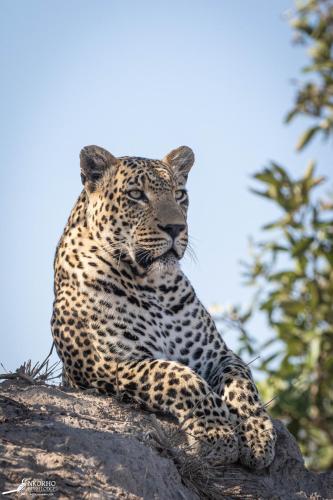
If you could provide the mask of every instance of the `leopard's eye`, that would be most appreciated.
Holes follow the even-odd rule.
[[[145,199],[145,195],[144,192],[138,189],[134,189],[127,192],[128,196],[135,200],[141,200]]]
[[[176,201],[182,201],[186,199],[187,193],[185,189],[180,189],[175,191],[175,195]]]

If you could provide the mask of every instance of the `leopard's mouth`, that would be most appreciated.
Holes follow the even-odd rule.
[[[135,255],[136,263],[145,269],[147,269],[154,263],[160,261],[164,262],[171,261],[175,259],[178,261],[180,258],[174,248],[171,248],[163,254],[157,257],[152,256],[150,253],[145,250],[138,250]]]

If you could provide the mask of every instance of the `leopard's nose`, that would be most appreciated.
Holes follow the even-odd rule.
[[[181,231],[185,229],[185,224],[174,224],[160,225],[159,223],[159,228],[168,234],[173,240],[178,236]]]

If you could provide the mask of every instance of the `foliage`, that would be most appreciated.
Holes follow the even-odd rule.
[[[320,134],[326,138],[333,134],[333,62],[332,58],[333,44],[333,0],[303,0],[296,2],[297,8],[295,16],[291,20],[291,24],[295,31],[295,38],[297,43],[309,45],[310,64],[303,68],[303,74],[309,75],[309,79],[305,79],[298,88],[294,107],[287,114],[286,121],[288,122],[298,115],[302,115],[311,118],[312,124],[299,139],[296,149],[301,150],[308,144],[315,135]]]
[[[247,264],[246,273],[248,283],[257,287],[260,292],[257,296],[257,305],[266,315],[270,326],[276,333],[264,344],[256,348],[261,356],[257,368],[266,374],[267,378],[260,385],[265,402],[276,397],[271,413],[286,420],[289,429],[296,437],[311,466],[317,468],[333,466],[333,261],[333,203],[315,200],[313,194],[314,188],[323,182],[323,178],[314,176],[314,167],[310,165],[302,178],[293,181],[282,167],[272,163],[269,167],[255,174],[255,178],[264,186],[263,190],[255,191],[258,195],[263,196],[279,206],[281,215],[279,219],[264,226],[265,234],[270,235],[267,240],[255,245],[251,264]]]
[[[315,469],[333,468],[333,203],[316,197],[315,188],[324,182],[323,178],[314,176],[314,165],[310,164],[302,178],[294,180],[283,167],[273,162],[253,176],[261,185],[261,189],[252,189],[253,193],[268,200],[280,209],[280,218],[263,226],[266,241],[252,244],[251,262],[245,265],[247,283],[255,287],[255,292],[250,310],[243,314],[239,308],[235,308],[230,318],[220,317],[220,324],[230,323],[239,333],[240,353],[247,352],[251,359],[256,359],[255,368],[262,373],[260,387],[264,402],[274,400],[270,408],[273,415],[283,419],[298,441],[309,466]],[[303,71],[312,80],[303,80],[298,89],[294,106],[286,117],[287,123],[298,115],[312,119],[312,124],[298,141],[297,149],[301,150],[318,134],[328,139],[333,133],[333,0],[304,0],[296,2],[296,10],[291,22],[299,43],[310,45],[309,51],[311,62]],[[248,332],[249,322],[258,309],[264,314],[273,334],[265,343],[259,345]]]

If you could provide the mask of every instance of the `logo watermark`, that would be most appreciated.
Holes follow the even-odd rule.
[[[17,493],[19,495],[23,495],[29,494],[32,496],[38,495],[41,496],[51,496],[55,494],[57,490],[56,481],[52,480],[46,480],[48,481],[36,479],[32,480],[28,479],[23,479],[20,485],[15,489],[3,492],[2,491],[2,495],[5,495]]]

